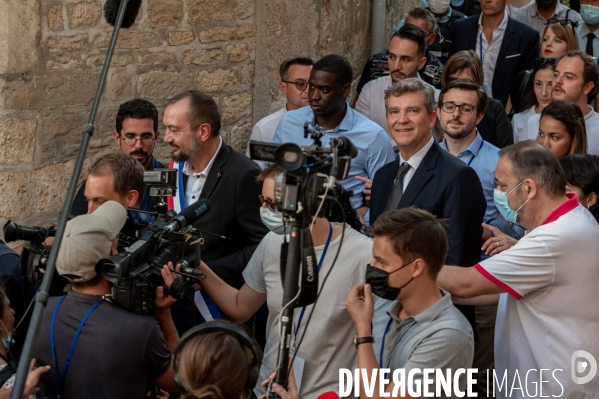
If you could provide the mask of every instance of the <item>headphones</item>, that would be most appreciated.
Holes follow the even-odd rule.
[[[209,333],[222,331],[237,339],[244,349],[250,361],[249,373],[246,382],[246,388],[251,391],[256,385],[259,376],[257,370],[257,358],[252,339],[241,329],[230,323],[220,320],[206,322],[191,329],[182,336],[176,345],[173,352],[174,366],[175,377],[174,377],[175,383],[181,393],[187,393],[188,390],[184,388],[178,375],[178,363],[177,358],[187,343],[193,338],[197,336]]]

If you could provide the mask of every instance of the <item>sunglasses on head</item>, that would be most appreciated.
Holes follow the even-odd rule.
[[[545,26],[553,24],[559,24],[563,26],[569,25],[573,28],[577,27],[578,25],[578,21],[574,21],[567,19],[560,20],[556,18],[553,18],[546,21]]]
[[[558,64],[559,60],[558,58],[536,58],[536,62],[535,62],[537,66],[546,65],[544,64],[549,64],[555,67]]]

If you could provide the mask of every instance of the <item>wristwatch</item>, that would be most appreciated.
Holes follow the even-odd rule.
[[[358,337],[356,334],[354,337],[354,344],[356,348],[361,344],[366,343],[375,343],[374,336],[371,336],[373,335],[358,338]]]

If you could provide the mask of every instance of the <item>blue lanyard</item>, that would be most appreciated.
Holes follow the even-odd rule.
[[[149,186],[147,192],[146,190],[147,195],[146,200],[144,205],[143,210],[148,210],[149,202],[150,197],[149,192],[150,191],[152,186]],[[154,169],[160,168],[159,167],[159,165],[157,161],[155,159],[154,162]]]
[[[386,327],[382,340],[380,352],[380,357],[379,364],[380,368],[382,368],[383,360],[383,354],[385,346],[385,339],[390,329],[393,319],[391,316]],[[396,346],[398,346],[400,341],[403,337],[417,322],[415,320],[414,323],[409,326],[402,334],[397,342]],[[390,356],[388,363],[386,368],[389,368],[390,363],[392,356]]]
[[[105,302],[104,299],[97,301],[88,311],[79,325],[72,342],[67,356],[62,374],[59,376],[57,359],[55,347],[54,331],[58,310],[67,295],[66,293],[58,303],[54,311],[51,323],[50,336],[50,342],[56,375],[57,385],[57,398],[60,398],[63,386],[70,363],[71,362],[75,347],[84,325],[92,313],[101,303]]]
[[[329,222],[329,234],[324,248],[317,266],[318,271],[320,271],[321,267],[329,246],[332,237],[333,229],[331,224]],[[306,308],[306,306],[305,305],[302,309],[302,310],[298,319],[297,325],[294,329],[294,333],[295,341],[297,340],[297,337],[299,330]]]
[[[182,210],[186,208],[186,204],[184,191],[183,178],[183,169],[184,165],[179,164],[179,168],[178,179],[179,190],[178,194],[180,205],[180,209]]]
[[[467,166],[470,166],[472,162],[476,156],[475,153],[474,155],[473,153],[471,158],[467,164]],[[484,140],[482,140],[478,150],[477,153],[478,154],[482,148],[484,143]]]

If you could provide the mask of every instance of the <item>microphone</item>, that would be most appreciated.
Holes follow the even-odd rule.
[[[334,143],[338,148],[340,152],[349,156],[354,159],[358,154],[358,150],[349,139],[343,136],[334,139]]]
[[[172,232],[176,231],[185,226],[192,224],[211,209],[211,201],[208,199],[202,199],[186,208],[182,211],[170,222],[164,227],[164,230]]]
[[[123,28],[127,28],[131,27],[134,23],[136,19],[138,13],[141,6],[141,0],[123,0],[128,2],[127,4],[123,20],[121,26]],[[114,26],[116,22],[119,7],[122,0],[107,0],[104,7],[105,15],[106,22],[112,26]]]

